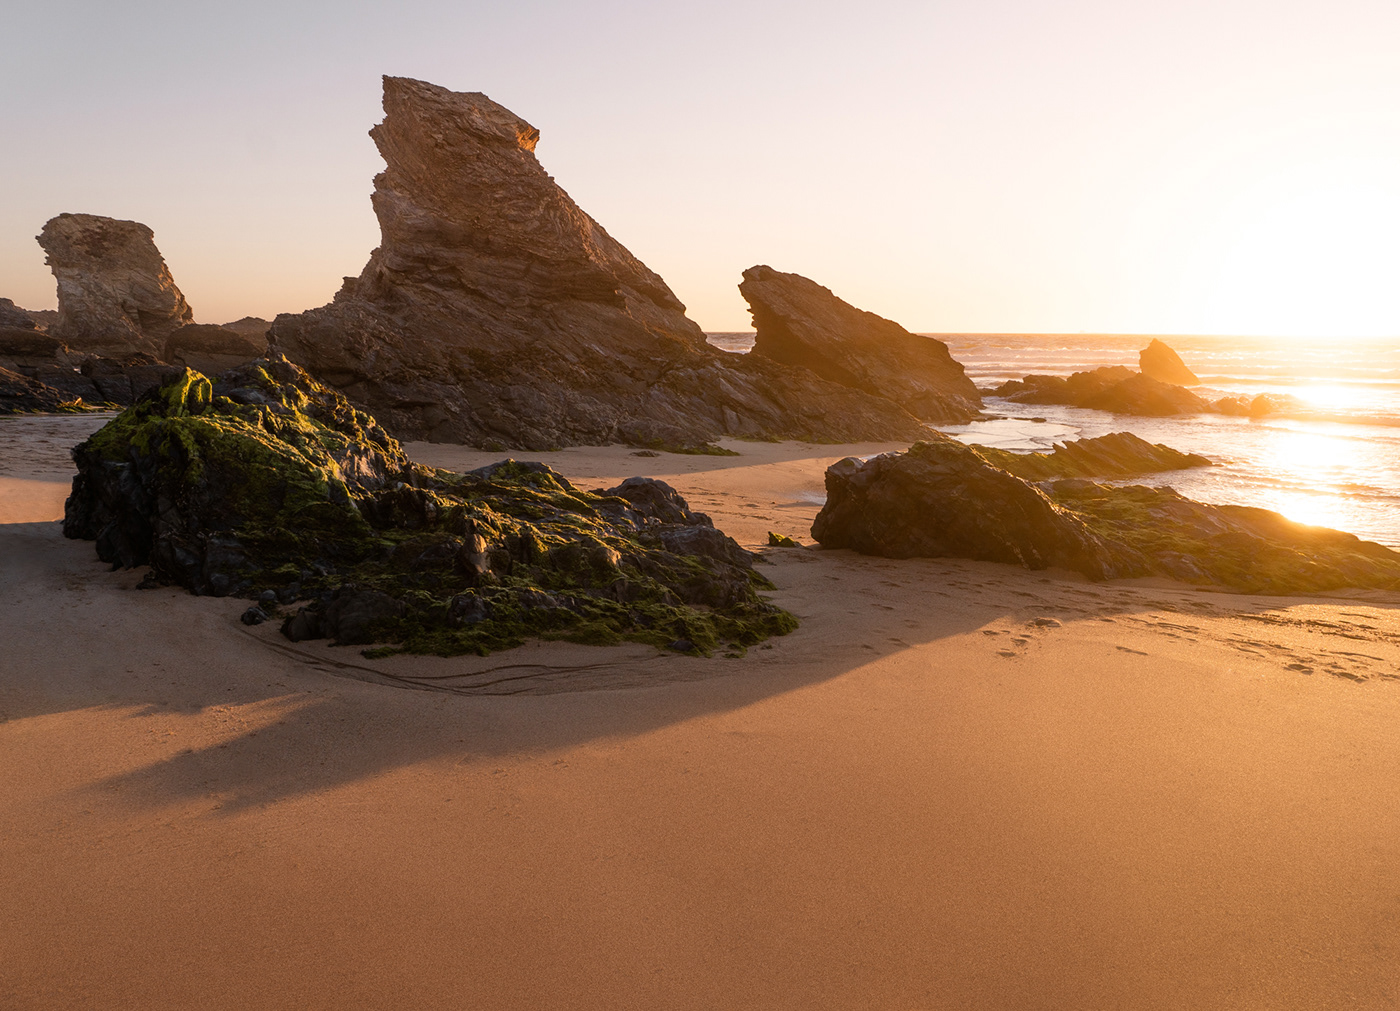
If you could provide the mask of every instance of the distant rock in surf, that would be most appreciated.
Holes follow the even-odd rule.
[[[38,238],[58,284],[58,318],[48,331],[74,350],[114,357],[140,352],[158,356],[171,332],[193,321],[193,314],[154,243],[152,230],[144,224],[89,214],[62,214],[48,220]]]
[[[594,443],[693,447],[723,436],[839,441],[919,438],[925,428],[897,403],[758,356],[733,356],[713,349],[663,280],[607,233],[554,182],[534,156],[539,130],[480,93],[457,93],[419,80],[384,78],[384,120],[370,132],[388,166],[376,178],[372,200],[383,238],[359,277],[348,279],[332,304],[274,320],[269,340],[279,350],[376,416],[400,437],[535,449]]]
[[[894,400],[926,422],[960,424],[971,420],[980,413],[981,395],[942,341],[910,333],[897,323],[848,304],[825,287],[799,274],[781,272],[763,264],[745,270],[739,287],[750,308],[757,335],[752,354],[787,364],[805,367],[825,379]]]
[[[1022,403],[1059,404],[1140,416],[1165,416],[1205,412],[1211,408],[1208,403],[1186,389],[1156,380],[1122,366],[1111,366],[1075,373],[1068,377],[1027,374],[1022,380],[1002,383],[991,394]]]
[[[1194,372],[1186,366],[1176,351],[1155,337],[1139,354],[1139,369],[1142,374],[1160,382],[1182,386],[1192,386],[1199,385],[1200,381]]]

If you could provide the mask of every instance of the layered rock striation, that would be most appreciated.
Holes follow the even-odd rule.
[[[59,313],[49,332],[75,350],[118,358],[137,352],[160,356],[164,342],[173,331],[193,321],[193,314],[154,243],[152,230],[144,224],[95,215],[63,213],[48,221],[37,238],[57,281]]]
[[[213,382],[188,368],[74,449],[78,473],[65,509],[64,534],[95,541],[98,557],[116,566],[151,565],[150,583],[175,583],[202,594],[251,596],[259,600],[243,620],[264,621],[299,599],[310,603],[284,616],[284,633],[294,640],[329,637],[343,643],[390,643],[393,649],[444,654],[491,651],[536,636],[600,643],[639,641],[688,652],[747,646],[795,627],[796,620],[757,594],[772,585],[752,569],[752,557],[662,482],[635,477],[614,488],[585,493],[544,465],[504,461],[463,476],[414,465],[378,423],[282,357],[273,357],[230,370]]]
[[[790,365],[805,367],[828,380],[891,399],[927,422],[963,424],[980,414],[980,393],[943,342],[911,333],[897,323],[846,303],[825,287],[801,275],[781,272],[763,264],[745,270],[739,289],[749,305],[757,335],[752,354]]]
[[[456,92],[407,78],[384,78],[384,120],[370,132],[387,166],[376,178],[372,200],[383,238],[358,278],[348,279],[332,303],[303,314],[278,316],[269,333],[274,347],[375,414],[401,437],[532,448],[619,441],[641,446],[694,446],[721,436],[831,440],[917,438],[924,429],[913,415],[890,401],[761,357],[728,355],[710,347],[667,284],[576,205],[535,159],[539,130],[482,94]]]

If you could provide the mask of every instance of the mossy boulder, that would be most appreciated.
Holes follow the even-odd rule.
[[[190,369],[134,405],[73,451],[79,470],[66,508],[65,535],[95,540],[99,557],[117,567],[150,564],[153,578],[203,594],[259,597],[270,612],[299,600],[310,601],[285,619],[283,630],[292,639],[330,637],[345,643],[388,643],[390,649],[445,654],[488,651],[513,646],[532,636],[601,643],[640,641],[707,652],[729,643],[741,648],[796,627],[795,618],[758,596],[772,585],[752,568],[753,558],[663,483],[635,477],[617,488],[585,492],[542,464],[505,461],[465,475],[418,466],[372,418],[280,356],[249,363],[212,380]]]

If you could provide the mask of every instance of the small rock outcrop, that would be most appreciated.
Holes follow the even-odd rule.
[[[153,230],[141,223],[87,214],[61,214],[46,223],[38,238],[57,281],[59,310],[49,333],[75,350],[118,358],[135,352],[160,356],[164,342],[174,330],[193,321],[192,311],[177,287],[153,239]]]
[[[64,402],[63,396],[54,388],[0,366],[0,415],[37,412],[49,413],[60,410]]]
[[[447,654],[503,649],[533,635],[604,644],[627,640],[705,653],[728,643],[740,648],[795,628],[796,620],[757,594],[772,585],[752,568],[752,557],[662,482],[634,478],[615,488],[585,493],[542,464],[505,461],[463,476],[414,465],[375,420],[283,358],[273,356],[230,370],[214,381],[188,369],[128,409],[72,451],[79,471],[65,509],[64,534],[96,541],[97,556],[115,566],[151,565],[147,583],[175,583],[202,594],[250,596],[258,601],[241,619],[255,625],[301,599],[309,604],[282,615],[284,634],[293,639],[332,637],[343,643],[393,643],[391,650]]]
[[[786,364],[808,368],[822,378],[896,401],[922,420],[934,423],[965,423],[980,414],[980,393],[942,341],[910,333],[899,324],[846,303],[828,289],[803,276],[760,265],[744,271],[740,291],[749,304],[757,336],[752,354]]]
[[[1139,369],[1142,374],[1160,382],[1182,386],[1192,386],[1199,385],[1200,381],[1194,372],[1186,366],[1176,351],[1155,337],[1139,354]]]
[[[277,317],[269,334],[272,346],[374,414],[400,437],[538,449],[575,444],[621,442],[642,446],[697,446],[721,436],[829,441],[918,438],[924,430],[915,417],[893,402],[757,356],[732,356],[710,347],[667,284],[582,211],[535,159],[539,130],[488,98],[405,78],[384,78],[384,120],[370,132],[388,167],[376,177],[372,200],[383,238],[359,277],[348,279],[332,303],[304,313]]]
[[[973,450],[989,462],[1025,480],[1036,482],[1059,479],[1092,477],[1114,479],[1211,465],[1211,460],[1201,455],[1181,452],[1161,444],[1153,444],[1128,432],[1118,432],[1098,437],[1057,444],[1051,453],[1017,453],[988,446],[972,446]]]
[[[1040,375],[1029,375],[1018,381],[1007,381],[992,391],[992,395],[1022,403],[1057,404],[1142,416],[1166,416],[1209,411],[1211,405],[1182,387],[1161,382],[1121,366],[1111,366],[1075,373],[1068,377]]]
[[[812,525],[812,536],[824,546],[889,557],[958,557],[1015,564],[1034,569],[1061,567],[1098,579],[1141,574],[1144,565],[1129,552],[1115,551],[1075,516],[1055,504],[1044,492],[983,459],[970,448],[945,436],[913,445],[907,452],[886,454],[864,461],[849,457],[829,467],[825,477],[827,501]]]
[[[11,300],[7,298],[0,298],[0,329],[10,329],[33,330],[37,328],[37,324],[28,312],[19,307]]]
[[[1013,563],[1030,568],[1064,567],[1094,578],[1152,575],[1253,593],[1296,594],[1351,588],[1400,589],[1400,553],[1342,532],[1295,523],[1272,511],[1240,506],[1219,506],[1193,501],[1168,488],[1110,487],[1077,477],[1036,487],[996,466],[970,447],[945,438],[865,461],[849,458],[827,469],[827,502],[813,523],[812,534],[823,545],[890,557],[957,557]]]
[[[163,345],[161,358],[169,364],[188,367],[202,373],[213,375],[263,356],[267,351],[266,335],[258,337],[228,327],[209,324],[189,324],[172,332]]]

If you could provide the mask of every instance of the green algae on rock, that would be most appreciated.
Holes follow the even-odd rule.
[[[294,640],[329,636],[342,643],[393,643],[392,650],[448,655],[508,648],[534,636],[597,643],[636,641],[706,654],[726,643],[744,647],[796,628],[796,619],[757,595],[772,585],[752,568],[753,558],[662,482],[634,477],[616,488],[586,492],[542,464],[507,461],[464,475],[414,465],[375,420],[280,356],[251,362],[211,380],[190,369],[137,403],[73,451],[79,470],[65,513],[65,535],[95,540],[99,557],[119,568],[150,564],[153,578],[204,594],[258,597],[283,604],[311,600],[283,623],[283,632]]]

